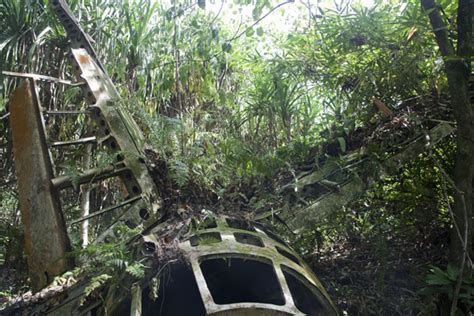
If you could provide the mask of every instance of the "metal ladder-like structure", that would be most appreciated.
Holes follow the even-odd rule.
[[[86,113],[95,123],[95,136],[72,141],[48,143],[36,80],[51,80],[51,78],[37,75],[26,75],[27,79],[14,93],[10,101],[11,122],[15,161],[20,193],[20,204],[25,229],[26,249],[28,253],[30,274],[34,289],[41,288],[51,281],[52,277],[73,266],[70,260],[63,259],[70,248],[60,204],[60,191],[76,185],[99,181],[118,176],[126,189],[126,199],[108,210],[127,209],[115,223],[122,222],[129,227],[146,227],[163,216],[161,209],[162,202],[147,168],[147,163],[144,151],[144,138],[136,123],[124,109],[121,99],[105,69],[98,59],[85,33],[79,25],[64,0],[54,0],[49,2],[51,6],[68,32],[72,47],[70,57],[77,80],[75,84],[80,86],[89,105]],[[83,144],[88,142],[97,142],[107,148],[110,154],[114,156],[115,163],[103,168],[91,169],[73,177],[67,176],[54,177],[53,166],[49,147]],[[102,234],[96,242],[104,240],[115,231],[111,227]],[[53,80],[58,83],[72,84],[63,80]],[[88,218],[97,215],[93,213]]]
[[[70,39],[72,47],[70,57],[77,80],[81,85],[85,98],[90,106],[88,110],[97,128],[95,129],[97,141],[109,149],[116,159],[116,164],[113,170],[92,170],[85,172],[80,181],[87,181],[112,176],[119,176],[127,190],[128,198],[124,205],[131,205],[123,220],[128,221],[128,225],[135,227],[146,222],[153,222],[164,215],[160,211],[162,203],[147,167],[147,162],[144,150],[144,138],[139,128],[128,112],[124,110],[123,103],[115,87],[92,47],[87,34],[83,31],[64,0],[52,0],[50,4],[66,30]],[[53,185],[59,188],[67,186],[69,182],[67,178],[63,177],[58,179],[53,179]]]
[[[114,226],[120,223],[142,231],[130,246],[130,251],[136,254],[136,260],[148,267],[157,267],[157,253],[163,246],[163,235],[166,230],[166,218],[158,190],[149,171],[144,138],[136,123],[125,109],[124,103],[90,43],[88,35],[84,32],[64,0],[50,0],[49,4],[66,30],[71,41],[70,60],[76,76],[76,83],[39,75],[11,74],[27,78],[9,99],[15,163],[20,195],[20,207],[24,224],[27,258],[33,288],[38,291],[48,285],[54,277],[72,268],[74,264],[67,255],[71,248],[61,207],[60,194],[62,190],[82,184],[118,177],[126,189],[123,200],[110,208],[92,213],[76,222],[114,210],[123,210],[111,226],[103,232],[95,242],[107,242],[107,238],[114,234]],[[337,315],[335,309],[323,287],[311,270],[287,244],[259,223],[228,217],[217,216],[210,222],[195,228],[192,233],[178,240],[178,247],[183,259],[171,265],[166,281],[159,271],[150,268],[141,280],[124,279],[121,287],[128,290],[113,295],[104,283],[104,292],[109,292],[108,301],[96,298],[85,297],[84,288],[87,284],[79,284],[68,289],[68,294],[53,303],[49,301],[32,310],[32,314],[63,315],[114,314],[149,315]],[[48,143],[36,80],[49,80],[55,83],[79,85],[89,106],[85,113],[94,121],[96,135],[73,141]],[[55,176],[49,147],[82,144],[96,142],[106,148],[114,157],[114,162],[105,167],[87,170],[75,176]],[[151,300],[148,295],[151,290],[150,283],[156,277],[161,278],[158,300]]]

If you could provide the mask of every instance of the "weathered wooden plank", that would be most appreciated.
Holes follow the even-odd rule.
[[[13,93],[10,103],[10,122],[12,131],[14,159],[19,191],[19,201],[25,237],[25,249],[28,261],[28,268],[33,289],[38,290],[47,285],[56,276],[71,268],[74,264],[64,256],[71,249],[62,212],[60,206],[59,196],[52,184],[53,170],[47,145],[45,132],[34,81],[26,80]]]

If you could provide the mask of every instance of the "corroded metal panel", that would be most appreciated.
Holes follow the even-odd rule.
[[[20,207],[24,229],[25,241],[25,250],[27,255],[29,272],[33,289],[37,290],[47,285],[56,276],[71,268],[73,263],[64,257],[70,246],[60,205],[59,197],[52,185],[53,170],[47,146],[43,122],[39,108],[39,104],[34,80],[26,80],[14,92],[10,102],[11,124],[15,165],[19,191]]]

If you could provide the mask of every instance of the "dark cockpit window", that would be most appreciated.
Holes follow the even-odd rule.
[[[206,315],[206,313],[192,269],[184,264],[171,265],[168,271],[163,271],[159,285],[158,296],[154,302],[150,296],[150,288],[144,289],[142,295],[142,316],[148,316],[157,315],[164,316],[176,316],[180,315],[193,316],[201,316]]]
[[[190,242],[191,246],[195,247],[199,245],[208,245],[218,243],[222,241],[222,239],[220,233],[216,232],[207,232],[209,233],[204,233],[192,236],[190,239]]]
[[[251,259],[233,258],[217,258],[204,260],[201,264],[201,269],[205,278],[207,285],[216,304],[226,304],[246,302],[253,302],[266,303],[284,306],[285,302],[280,284],[272,264]]]
[[[227,225],[232,228],[250,231],[254,232],[256,231],[254,227],[247,221],[231,218],[226,218]]]
[[[337,315],[330,303],[317,288],[297,272],[289,267],[283,266],[282,269],[289,288],[296,306],[300,311],[308,315],[323,315],[328,316]]]
[[[242,233],[234,233],[234,236],[237,242],[241,243],[246,244],[252,245],[260,247],[264,247],[264,245],[262,241],[259,237],[248,234]]]

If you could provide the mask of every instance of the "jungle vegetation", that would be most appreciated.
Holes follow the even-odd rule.
[[[194,208],[212,211],[222,208],[234,212],[281,207],[282,187],[322,160],[340,163],[343,156],[364,146],[372,156],[383,157],[385,147],[405,137],[404,124],[413,125],[420,134],[436,123],[449,122],[457,131],[391,173],[378,164],[370,167],[377,177],[362,177],[370,188],[359,198],[322,218],[313,228],[290,231],[280,222],[281,233],[314,268],[342,313],[352,315],[470,315],[474,301],[474,279],[472,275],[472,189],[474,166],[474,118],[471,66],[473,43],[472,21],[473,5],[470,0],[376,0],[372,1],[326,0],[231,0],[219,2],[180,0],[69,0],[69,4],[87,33],[92,37],[96,49],[131,112],[164,165],[169,181],[164,183],[167,202],[181,212]],[[64,79],[72,78],[66,33],[47,6],[47,0],[0,0],[0,71],[41,74]],[[8,114],[8,99],[19,80],[0,73],[0,304],[28,291]],[[89,196],[88,208],[102,209],[116,197],[116,183],[107,182],[91,188],[76,188],[63,198],[63,208],[68,221],[82,215],[85,195]],[[90,165],[105,165],[112,159],[91,145],[71,151],[53,150],[56,166],[68,174],[76,174]],[[53,110],[84,109],[78,87],[43,84],[43,107]],[[47,120],[47,131],[56,141],[77,138],[89,134],[82,117],[58,116]],[[69,234],[75,249],[85,248],[108,218],[94,218],[85,226],[71,226]],[[89,248],[88,253],[99,253],[106,265],[123,256],[115,249]],[[294,207],[302,207],[312,192],[306,193]]]

